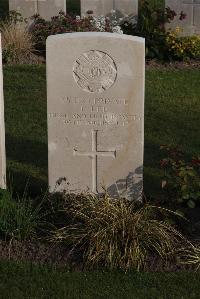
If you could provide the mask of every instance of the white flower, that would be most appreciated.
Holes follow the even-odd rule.
[[[110,27],[112,32],[120,34],[123,34],[123,32],[120,26],[121,20],[122,22],[123,18],[118,18],[117,15],[113,15],[109,16],[93,16],[93,18],[91,22],[99,31],[104,32],[106,29],[106,21],[109,21]],[[112,12],[115,13],[114,9]]]
[[[123,34],[123,31],[122,31],[120,26],[116,26],[112,28],[113,33]]]

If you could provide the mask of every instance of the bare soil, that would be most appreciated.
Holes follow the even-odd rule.
[[[66,248],[66,246],[56,244],[44,243],[37,241],[33,242],[25,241],[21,242],[17,241],[6,241],[0,240],[0,260],[10,260],[20,262],[29,262],[33,264],[56,266],[57,267],[67,267],[72,268],[75,270],[81,270],[81,263],[82,261],[80,256],[73,254],[73,252]]]
[[[159,61],[154,59],[150,60],[146,60],[146,69],[161,70],[176,70],[193,69],[199,69],[200,71],[200,60],[194,60],[184,61],[164,62]]]
[[[83,271],[83,262],[81,254],[75,253],[66,248],[66,246],[57,244],[43,243],[38,241],[32,242],[24,242],[13,241],[11,242],[0,240],[0,260],[9,260],[19,262],[27,262],[36,265],[47,265],[52,267],[61,268],[66,268],[70,270],[77,271]],[[168,272],[191,271],[196,270],[190,266],[178,265],[171,256],[171,261],[167,264],[163,263],[161,259],[156,256],[151,255],[148,260],[146,267],[149,272]]]

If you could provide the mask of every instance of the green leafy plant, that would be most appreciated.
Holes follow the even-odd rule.
[[[183,154],[177,147],[169,146],[161,146],[161,149],[165,151],[168,156],[160,161],[160,167],[164,170],[164,174],[162,182],[162,187],[168,192],[170,197],[174,199],[174,203],[178,205],[184,205],[186,204],[189,208],[193,208],[200,203],[200,157],[195,157],[190,161],[186,161]]]
[[[22,13],[16,12],[18,11],[11,10],[4,21],[3,20],[3,24],[5,22],[10,24],[13,23],[17,24],[21,23],[25,23],[25,24],[27,23],[27,19],[23,18],[24,17],[20,14]]]
[[[161,8],[156,8],[150,5],[149,1],[143,0],[140,2],[138,18],[137,22],[132,22],[132,18],[128,18],[122,23],[121,27],[125,34],[140,36],[145,38],[146,46],[146,54],[147,58],[169,59],[168,46],[166,42],[167,32],[165,25],[166,23],[170,23],[174,18],[177,15],[176,12],[167,7],[165,9]],[[184,19],[185,15],[181,12],[179,16],[180,20]]]
[[[143,205],[123,199],[115,199],[111,198],[107,195],[100,199],[98,197],[90,195],[70,196],[66,195],[62,211],[65,215],[65,221],[66,225],[54,230],[52,233],[51,241],[56,242],[63,242],[69,246],[71,246],[73,251],[79,250],[83,253],[84,265],[87,268],[105,267],[113,269],[118,268],[125,270],[132,268],[139,270],[145,269],[149,259],[152,255],[158,257],[165,263],[169,260],[175,249],[179,243],[184,241],[183,236],[172,226],[164,221],[162,217],[163,209],[153,206],[147,204]],[[174,213],[164,210],[165,213]]]
[[[6,238],[10,239],[23,240],[31,239],[36,237],[37,233],[41,228],[46,226],[45,218],[45,214],[42,209],[42,200],[39,204],[35,205],[31,199],[30,199],[27,193],[27,188],[26,188],[22,197],[17,197],[17,199],[14,199],[11,193],[7,191],[0,190],[0,236]]]
[[[173,31],[169,32],[166,38],[169,54],[170,57],[175,60],[181,60],[196,59],[200,59],[200,36],[196,36],[180,37],[180,35],[181,29],[177,27],[175,31]]]

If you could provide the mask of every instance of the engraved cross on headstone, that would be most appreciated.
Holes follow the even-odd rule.
[[[184,1],[182,2],[184,6],[185,5],[192,5],[192,14],[193,26],[195,27],[196,26],[195,21],[195,10],[196,6],[198,6],[199,5],[200,7],[200,2],[195,2],[195,0],[191,0],[190,2],[188,1]]]
[[[34,2],[35,4],[35,14],[39,14],[39,2],[46,2],[46,0],[24,0],[27,2]]]
[[[98,151],[97,146],[98,130],[93,130],[92,133],[92,151],[87,152],[81,151],[76,151],[78,150],[74,149],[74,156],[83,156],[92,158],[92,192],[94,193],[98,193],[97,186],[98,182],[97,181],[98,174],[97,167],[98,157],[109,157],[116,158],[116,150],[112,151]]]

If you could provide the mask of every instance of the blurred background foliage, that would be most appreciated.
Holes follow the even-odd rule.
[[[67,11],[77,15],[80,15],[80,4],[81,0],[68,0],[66,1]],[[0,18],[6,18],[4,17],[8,14],[9,8],[9,0],[0,0]],[[164,0],[151,0],[149,1],[153,8],[154,7],[163,7],[164,9]]]

